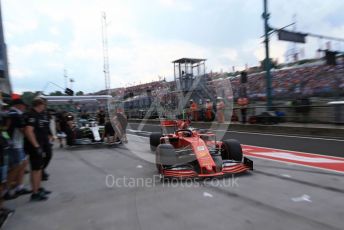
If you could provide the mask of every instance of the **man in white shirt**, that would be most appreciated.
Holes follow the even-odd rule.
[[[10,158],[10,169],[8,183],[8,191],[5,195],[5,199],[12,199],[18,196],[28,194],[32,192],[24,188],[23,182],[24,178],[25,170],[28,164],[27,158],[24,149],[24,133],[23,135],[25,125],[24,120],[23,113],[26,109],[26,104],[20,99],[16,99],[11,102],[11,106],[12,106],[8,112],[7,117],[6,123],[7,131],[11,139],[13,147]]]

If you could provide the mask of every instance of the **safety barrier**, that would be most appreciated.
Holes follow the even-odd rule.
[[[172,110],[155,111],[153,110],[136,110],[134,109],[125,111],[129,119],[155,119],[159,117],[164,117],[173,119],[180,118],[188,118],[194,121],[202,121],[206,122],[213,121],[219,121],[219,116],[224,115],[224,122],[243,122],[243,116],[246,116],[246,123],[257,124],[270,124],[287,122],[302,123],[338,124],[344,124],[344,103],[340,104],[314,105],[284,106],[272,106],[268,112],[265,106],[258,106],[236,107],[233,108],[227,107],[223,110],[219,111],[215,109],[211,110],[211,118],[209,118],[209,112],[205,109],[200,109],[196,111],[192,111],[187,109],[182,114]],[[198,120],[195,120],[196,116]]]

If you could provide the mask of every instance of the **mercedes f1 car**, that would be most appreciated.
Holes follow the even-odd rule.
[[[239,142],[233,139],[221,141],[216,140],[215,134],[207,131],[195,129],[188,127],[188,123],[184,121],[164,121],[160,124],[165,127],[174,127],[175,131],[167,134],[157,133],[150,134],[150,144],[151,150],[155,152],[156,156],[156,166],[158,171],[163,177],[188,178],[199,177],[199,178],[220,176],[228,174],[232,174],[243,173],[253,169],[253,161],[243,156],[243,152]]]
[[[97,122],[93,119],[87,120],[83,119],[79,119],[78,124],[73,130],[75,139],[74,141],[75,145],[94,144],[102,143],[103,142],[102,138],[101,138],[104,131],[104,126],[98,126]]]
[[[105,130],[105,126],[98,125],[96,119],[78,119],[74,120],[74,118],[71,114],[64,118],[69,122],[72,122],[67,126],[70,127],[62,131],[66,134],[58,134],[61,139],[65,137],[67,138],[67,144],[71,146],[80,145],[100,144],[104,143],[102,138]],[[77,109],[77,105],[83,104],[99,106],[100,104],[104,104],[112,100],[112,95],[98,95],[76,96],[40,96],[47,100],[49,105],[51,106],[68,105]]]

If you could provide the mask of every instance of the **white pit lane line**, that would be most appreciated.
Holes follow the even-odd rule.
[[[212,194],[207,192],[203,192],[203,196],[209,198],[213,198],[213,195]]]
[[[312,200],[310,199],[311,197],[309,195],[305,194],[301,195],[303,196],[291,198],[292,201],[295,202],[307,202],[312,203]]]
[[[277,151],[275,152],[250,152],[250,153],[263,156],[267,156],[281,159],[299,161],[299,162],[316,163],[343,163],[344,161],[342,160],[336,160],[325,158],[318,157],[318,158],[302,156],[297,156],[293,154],[286,152],[281,151]]]
[[[290,178],[292,177],[288,174],[281,174],[281,176],[286,178]]]

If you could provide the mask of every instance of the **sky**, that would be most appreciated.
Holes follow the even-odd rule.
[[[1,0],[5,38],[7,44],[11,82],[15,92],[32,91],[40,91],[49,92],[59,90],[65,86],[64,69],[67,73],[67,76],[74,79],[73,87],[74,91],[95,92],[105,88],[103,68],[103,58],[101,16],[106,11],[108,26],[107,24],[111,88],[120,87],[141,83],[146,83],[164,77],[168,80],[173,80],[173,68],[172,61],[182,57],[207,58],[206,68],[207,72],[231,71],[233,66],[240,71],[245,65],[257,66],[264,57],[264,47],[262,43],[263,23],[261,16],[263,8],[263,0],[58,0]],[[344,38],[344,0],[270,0],[268,5],[271,16],[270,25],[277,28],[290,24],[296,18],[296,30]],[[284,63],[286,51],[294,46],[290,43],[277,40],[276,35],[271,38],[271,57]],[[326,40],[307,38],[307,45],[297,45],[298,49],[303,49],[306,58],[314,58],[316,49],[325,47]],[[332,48],[344,50],[344,44],[331,43]]]

